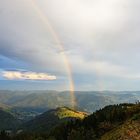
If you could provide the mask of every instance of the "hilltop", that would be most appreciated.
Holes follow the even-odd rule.
[[[73,110],[67,107],[58,107],[60,108],[50,110],[40,115],[29,121],[24,124],[23,125],[24,130],[33,131],[45,131],[49,130],[54,127],[64,122],[71,121],[69,120],[84,119],[87,115],[87,113]]]

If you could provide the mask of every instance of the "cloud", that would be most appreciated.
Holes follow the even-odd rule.
[[[60,49],[51,34],[48,28],[45,23],[41,20],[40,16],[36,10],[35,9],[31,1],[25,0],[17,1],[19,0],[13,0],[12,3],[8,0],[4,0],[6,1],[0,1],[0,32],[1,30],[0,37],[0,55],[4,56],[10,59],[21,62],[26,63],[34,69],[31,71],[37,71],[33,68],[40,70],[39,71],[43,70],[46,71],[52,71],[58,74],[59,73],[64,73],[65,71],[65,66],[63,56],[59,53]]]
[[[12,80],[56,80],[56,76],[45,73],[39,73],[28,71],[29,72],[14,71],[4,71],[3,73],[2,71],[2,76],[7,79]]]
[[[95,83],[96,79],[100,79],[108,77],[113,84],[108,83],[108,88],[112,85],[117,85],[117,79],[122,79],[122,87],[126,81],[123,81],[124,79],[131,83],[133,79],[138,81],[134,86],[139,86],[139,76],[140,67],[139,63],[140,57],[139,53],[140,51],[140,38],[139,34],[140,30],[140,17],[138,13],[140,13],[140,2],[137,0],[134,1],[130,0],[78,0],[58,0],[60,1],[53,0],[49,1],[43,0],[36,0],[36,5],[40,10],[41,16],[37,11],[31,1],[27,0],[5,0],[0,2],[0,54],[0,67],[6,71],[10,69],[27,69],[30,71],[38,71],[54,73],[60,77],[65,77],[68,82],[66,65],[64,64],[65,60],[63,56],[60,52],[59,45],[52,36],[45,22],[39,17],[46,16],[57,34],[64,45],[64,52],[67,56],[70,62],[75,81],[79,81],[75,84],[81,85],[81,89],[84,85],[86,86],[89,82],[94,83],[95,88],[97,84]],[[81,75],[83,79],[87,80],[83,83],[78,79]],[[67,83],[62,80],[62,83]]]

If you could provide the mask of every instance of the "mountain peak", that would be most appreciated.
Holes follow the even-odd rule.
[[[32,131],[33,130],[38,130],[40,128],[41,131],[49,129],[61,123],[76,119],[84,119],[87,115],[87,113],[78,111],[76,111],[67,107],[63,106],[64,107],[59,107],[55,109],[50,110],[38,116],[32,120],[25,123],[23,127],[26,127],[24,128]]]

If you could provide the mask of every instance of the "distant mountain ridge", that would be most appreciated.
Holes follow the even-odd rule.
[[[64,92],[41,90],[37,91],[33,90],[29,91],[16,91],[0,90],[0,103],[11,107],[12,108],[17,109],[23,111],[41,113],[50,109],[53,109],[62,106],[66,106],[71,107],[71,98],[69,92],[70,91],[62,91]],[[111,104],[128,103],[133,103],[140,99],[140,91],[75,91],[75,93],[77,104],[77,109],[83,111],[89,112],[91,113],[103,107]]]

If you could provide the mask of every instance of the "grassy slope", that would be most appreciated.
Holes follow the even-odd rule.
[[[59,118],[60,119],[69,118],[73,117],[71,118],[77,118],[82,119],[86,118],[84,117],[88,115],[84,112],[75,111],[70,109],[66,107],[61,107],[63,108],[58,108],[56,112],[56,114]]]
[[[127,121],[123,124],[117,127],[109,132],[102,136],[101,140],[140,140],[140,117],[136,118],[138,119],[132,119]],[[139,116],[140,116],[140,114],[136,115]]]
[[[138,121],[134,121],[130,122],[131,121],[127,122],[124,124],[107,133],[103,136],[102,136],[101,140],[123,140],[127,139],[136,140],[140,140],[140,124],[139,126],[140,122]]]

